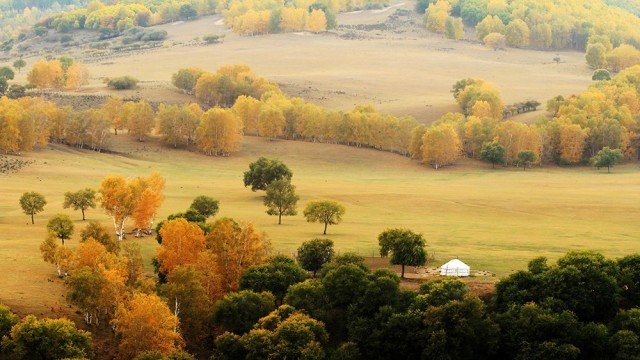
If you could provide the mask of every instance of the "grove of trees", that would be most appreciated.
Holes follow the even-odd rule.
[[[451,39],[461,39],[464,30],[462,23],[475,27],[475,34],[478,40],[495,49],[505,45],[513,47],[543,50],[577,49],[586,52],[586,62],[594,68],[608,68],[614,71],[619,71],[630,66],[640,64],[640,21],[637,17],[637,7],[627,6],[624,1],[573,1],[556,3],[550,2],[541,2],[534,4],[527,0],[506,1],[502,0],[419,0],[416,5],[416,11],[420,14],[424,13],[424,22],[427,29],[444,34]]]

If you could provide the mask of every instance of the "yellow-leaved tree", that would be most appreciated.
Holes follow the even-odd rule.
[[[262,264],[266,262],[271,251],[271,244],[265,233],[261,233],[256,230],[253,224],[245,224],[239,223],[229,218],[223,218],[214,223],[211,230],[206,237],[206,247],[215,257],[217,272],[221,277],[222,292],[238,291],[239,280],[242,273],[251,266]]]
[[[422,158],[425,163],[429,163],[436,169],[452,163],[460,157],[461,151],[461,143],[455,128],[449,124],[441,124],[427,129],[422,139]]]
[[[327,21],[326,16],[323,10],[319,9],[315,9],[310,12],[307,22],[307,26],[309,30],[314,33],[319,33],[325,31],[327,26]]]
[[[196,142],[199,149],[208,155],[227,156],[232,152],[238,151],[241,137],[241,122],[236,117],[234,112],[230,109],[223,109],[219,107],[214,107],[203,114],[196,135]]]
[[[77,91],[82,86],[88,84],[90,75],[87,66],[83,64],[74,62],[67,70],[66,77],[66,83],[67,87],[76,89]]]
[[[166,355],[182,348],[184,342],[181,336],[176,330],[178,326],[178,319],[170,310],[166,303],[155,294],[135,294],[128,304],[120,304],[115,314],[112,324],[120,340],[118,348],[118,359],[132,359],[142,353],[149,351],[156,351]]]
[[[179,218],[163,223],[160,233],[162,239],[162,243],[157,252],[160,265],[160,272],[166,275],[170,275],[173,270],[178,266],[183,265],[195,264],[199,255],[205,248],[205,239],[203,231],[197,225],[182,218]]]

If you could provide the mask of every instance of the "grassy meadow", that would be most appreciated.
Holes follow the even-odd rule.
[[[353,251],[366,256],[377,255],[377,235],[388,227],[406,227],[426,235],[428,252],[436,257],[433,267],[457,256],[476,270],[487,270],[503,276],[526,266],[527,261],[536,256],[547,256],[552,260],[571,250],[595,250],[614,258],[640,251],[640,231],[635,220],[639,209],[637,182],[640,171],[637,162],[616,167],[611,174],[590,168],[536,168],[526,171],[514,168],[491,169],[490,165],[468,160],[437,171],[401,156],[370,149],[360,149],[337,145],[244,137],[242,151],[224,159],[159,146],[154,139],[140,144],[125,135],[118,135],[115,143],[126,152],[120,155],[92,153],[63,146],[56,146],[23,155],[23,159],[34,159],[35,163],[15,173],[0,175],[0,301],[21,312],[38,312],[66,307],[62,282],[52,281],[55,269],[40,258],[39,245],[44,238],[47,219],[60,211],[75,219],[76,231],[68,246],[76,246],[83,223],[80,212],[62,208],[64,192],[89,187],[97,188],[105,175],[144,176],[156,170],[166,179],[166,200],[159,213],[161,219],[171,213],[185,210],[195,196],[205,194],[220,200],[220,212],[217,216],[252,222],[270,237],[276,252],[290,255],[303,241],[321,236],[323,224],[307,223],[301,213],[307,201],[326,197],[344,203],[346,210],[343,224],[329,227],[327,237],[334,240],[338,252]],[[283,225],[277,225],[277,217],[267,216],[262,201],[262,194],[243,187],[242,174],[250,163],[262,155],[278,158],[285,162],[294,173],[293,181],[301,198],[298,217],[283,217]],[[43,193],[48,202],[44,212],[37,215],[35,226],[21,210],[17,201],[23,192],[34,190]],[[131,234],[126,241],[140,241],[148,261],[158,245],[153,238],[135,239]],[[111,227],[110,219],[99,208],[87,211],[87,220],[98,220]]]

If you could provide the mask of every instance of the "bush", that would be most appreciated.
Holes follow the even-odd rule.
[[[73,39],[74,38],[70,35],[66,34],[60,38],[60,42],[63,43],[68,43],[72,41]]]
[[[211,34],[207,34],[202,37],[202,40],[209,44],[212,44],[220,42],[220,40],[225,36],[223,35]]]
[[[111,87],[117,90],[130,89],[136,88],[138,81],[139,80],[130,76],[124,76],[122,77],[121,77],[110,79],[107,82],[108,87]]]
[[[161,41],[167,38],[167,32],[163,30],[159,30],[161,31],[154,31],[145,33],[141,38],[141,40],[145,42],[152,41]]]

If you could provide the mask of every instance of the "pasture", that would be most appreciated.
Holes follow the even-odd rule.
[[[514,168],[491,169],[491,165],[468,160],[437,171],[401,156],[370,149],[360,149],[337,145],[244,137],[241,152],[227,158],[209,157],[183,150],[173,150],[159,145],[154,138],[140,144],[126,135],[118,135],[114,141],[123,154],[99,154],[63,146],[56,146],[23,155],[23,159],[36,161],[18,172],[0,175],[0,284],[0,301],[22,313],[31,312],[38,314],[67,307],[62,283],[53,279],[54,267],[41,261],[39,246],[44,238],[47,219],[59,212],[70,214],[75,221],[76,231],[68,246],[76,246],[83,223],[79,212],[62,208],[64,192],[97,186],[105,175],[141,176],[157,170],[166,180],[165,201],[159,212],[160,220],[171,213],[185,210],[195,196],[205,194],[220,200],[220,212],[217,216],[251,222],[268,234],[277,253],[291,254],[303,241],[322,236],[322,224],[307,223],[301,213],[307,201],[323,197],[343,202],[346,208],[343,224],[329,227],[327,237],[334,240],[337,252],[354,251],[365,256],[377,255],[377,235],[388,227],[406,227],[426,235],[428,252],[436,257],[433,267],[457,256],[475,269],[495,272],[499,278],[522,268],[535,256],[546,256],[553,260],[570,250],[595,250],[613,258],[640,251],[640,236],[636,216],[640,208],[637,195],[638,163],[615,167],[612,174],[590,168],[536,168],[526,171]],[[287,164],[294,173],[293,181],[300,196],[299,216],[283,218],[283,225],[277,225],[277,217],[268,216],[262,203],[262,194],[243,187],[241,174],[261,155],[278,158]],[[35,226],[21,210],[17,201],[23,192],[36,190],[44,194],[48,202],[44,212],[36,215]],[[135,239],[131,234],[126,241],[140,241],[148,262],[158,245],[153,237]],[[99,208],[87,211],[87,220],[98,220],[111,227],[110,219]]]

